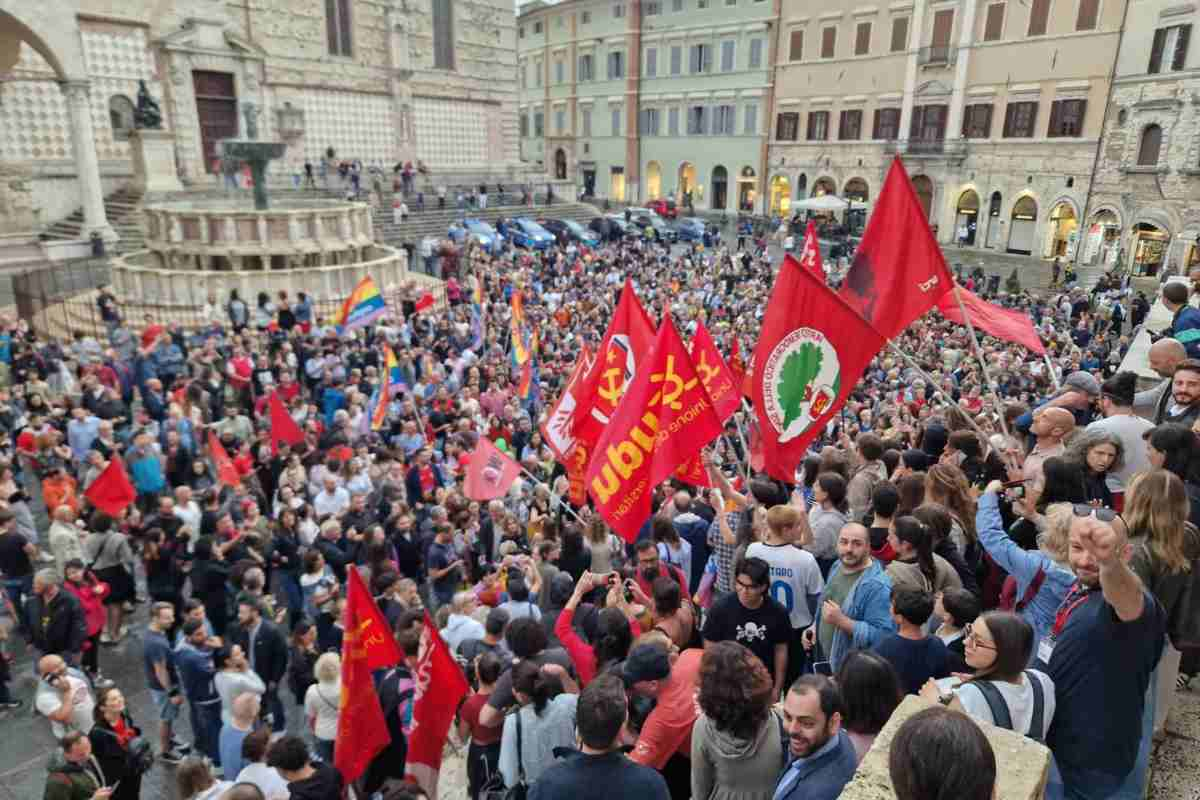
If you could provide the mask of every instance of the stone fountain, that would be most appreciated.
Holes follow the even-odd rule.
[[[286,150],[286,144],[282,142],[274,142],[258,141],[258,133],[257,118],[260,110],[252,103],[246,102],[242,106],[246,129],[246,139],[222,139],[220,144],[224,157],[245,162],[249,165],[253,182],[254,205],[256,210],[265,210],[269,208],[269,200],[267,189],[266,167],[270,161],[280,158]]]

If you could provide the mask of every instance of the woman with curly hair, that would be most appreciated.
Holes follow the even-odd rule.
[[[1067,458],[1082,465],[1084,476],[1087,502],[1110,508],[1115,508],[1113,493],[1108,484],[1110,474],[1121,469],[1124,462],[1124,447],[1120,437],[1108,430],[1087,431],[1073,440],[1067,452]]]
[[[771,800],[786,755],[783,748],[782,721],[771,709],[773,681],[762,661],[743,645],[729,641],[709,643],[701,660],[698,699],[701,712],[693,727],[691,749],[691,784],[693,800]]]

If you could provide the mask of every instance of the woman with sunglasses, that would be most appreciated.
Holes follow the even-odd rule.
[[[1034,630],[1026,621],[1011,612],[993,611],[979,617],[965,628],[965,660],[974,673],[938,680],[930,679],[921,690],[922,697],[964,712],[978,720],[1019,732],[1037,741],[1044,741],[1055,712],[1055,688],[1052,680],[1043,672],[1026,668],[1034,648]]]
[[[980,543],[994,562],[1012,576],[1016,584],[1014,611],[1033,627],[1037,642],[1050,631],[1055,615],[1067,593],[1076,580],[1068,561],[1069,531],[1073,515],[1072,506],[1064,503],[1054,505],[1047,509],[1045,530],[1038,536],[1037,550],[1025,550],[1004,531],[998,500],[1004,485],[999,481],[992,481],[979,499],[976,522]],[[1088,512],[1093,510],[1091,506],[1081,505]]]

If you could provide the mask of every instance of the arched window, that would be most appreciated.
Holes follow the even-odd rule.
[[[115,95],[110,98],[108,106],[109,107],[110,123],[114,140],[121,141],[128,141],[131,131],[135,128],[134,117],[134,105],[130,99],[123,95]]]
[[[567,176],[567,157],[563,148],[558,148],[555,154],[555,174],[556,180],[565,180]]]
[[[1150,124],[1143,130],[1138,152],[1137,166],[1157,166],[1160,154],[1162,135],[1162,128],[1156,124]]]

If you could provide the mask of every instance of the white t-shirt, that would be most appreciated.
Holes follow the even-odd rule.
[[[269,767],[263,763],[251,763],[242,769],[236,779],[236,783],[252,783],[260,789],[267,800],[289,800],[290,794],[287,783],[274,768]]]
[[[808,606],[807,595],[820,595],[824,585],[820,569],[814,555],[791,544],[771,545],[761,542],[754,542],[746,549],[746,557],[758,557],[770,564],[770,595],[788,611],[793,631],[806,628],[814,622]]]
[[[690,580],[692,561],[692,548],[689,542],[681,538],[678,549],[673,548],[665,542],[658,542],[657,549],[660,560],[680,569],[686,581]]]
[[[69,673],[65,678],[68,682],[75,699],[69,725],[50,720],[52,734],[55,739],[61,739],[70,730],[77,730],[87,735],[93,727],[95,702],[86,681]],[[49,685],[43,680],[39,680],[35,698],[35,706],[37,711],[45,717],[56,712],[62,705],[62,691]]]
[[[311,685],[306,693],[304,704],[306,716],[310,718],[315,716],[314,734],[319,739],[330,741],[337,739],[338,716],[340,707],[341,689],[340,681],[333,683],[319,683]]]
[[[1033,711],[1033,690],[1026,675],[1022,673],[1020,686],[1003,681],[992,682],[1007,703],[1014,730],[1029,735]],[[941,692],[954,691],[967,714],[981,721],[996,724],[991,711],[981,691],[971,683],[960,684],[956,678],[946,678],[936,681]],[[1052,721],[1056,706],[1054,685],[1049,676],[1037,670],[1029,670],[1042,684],[1044,701],[1041,740],[1044,741]]]

